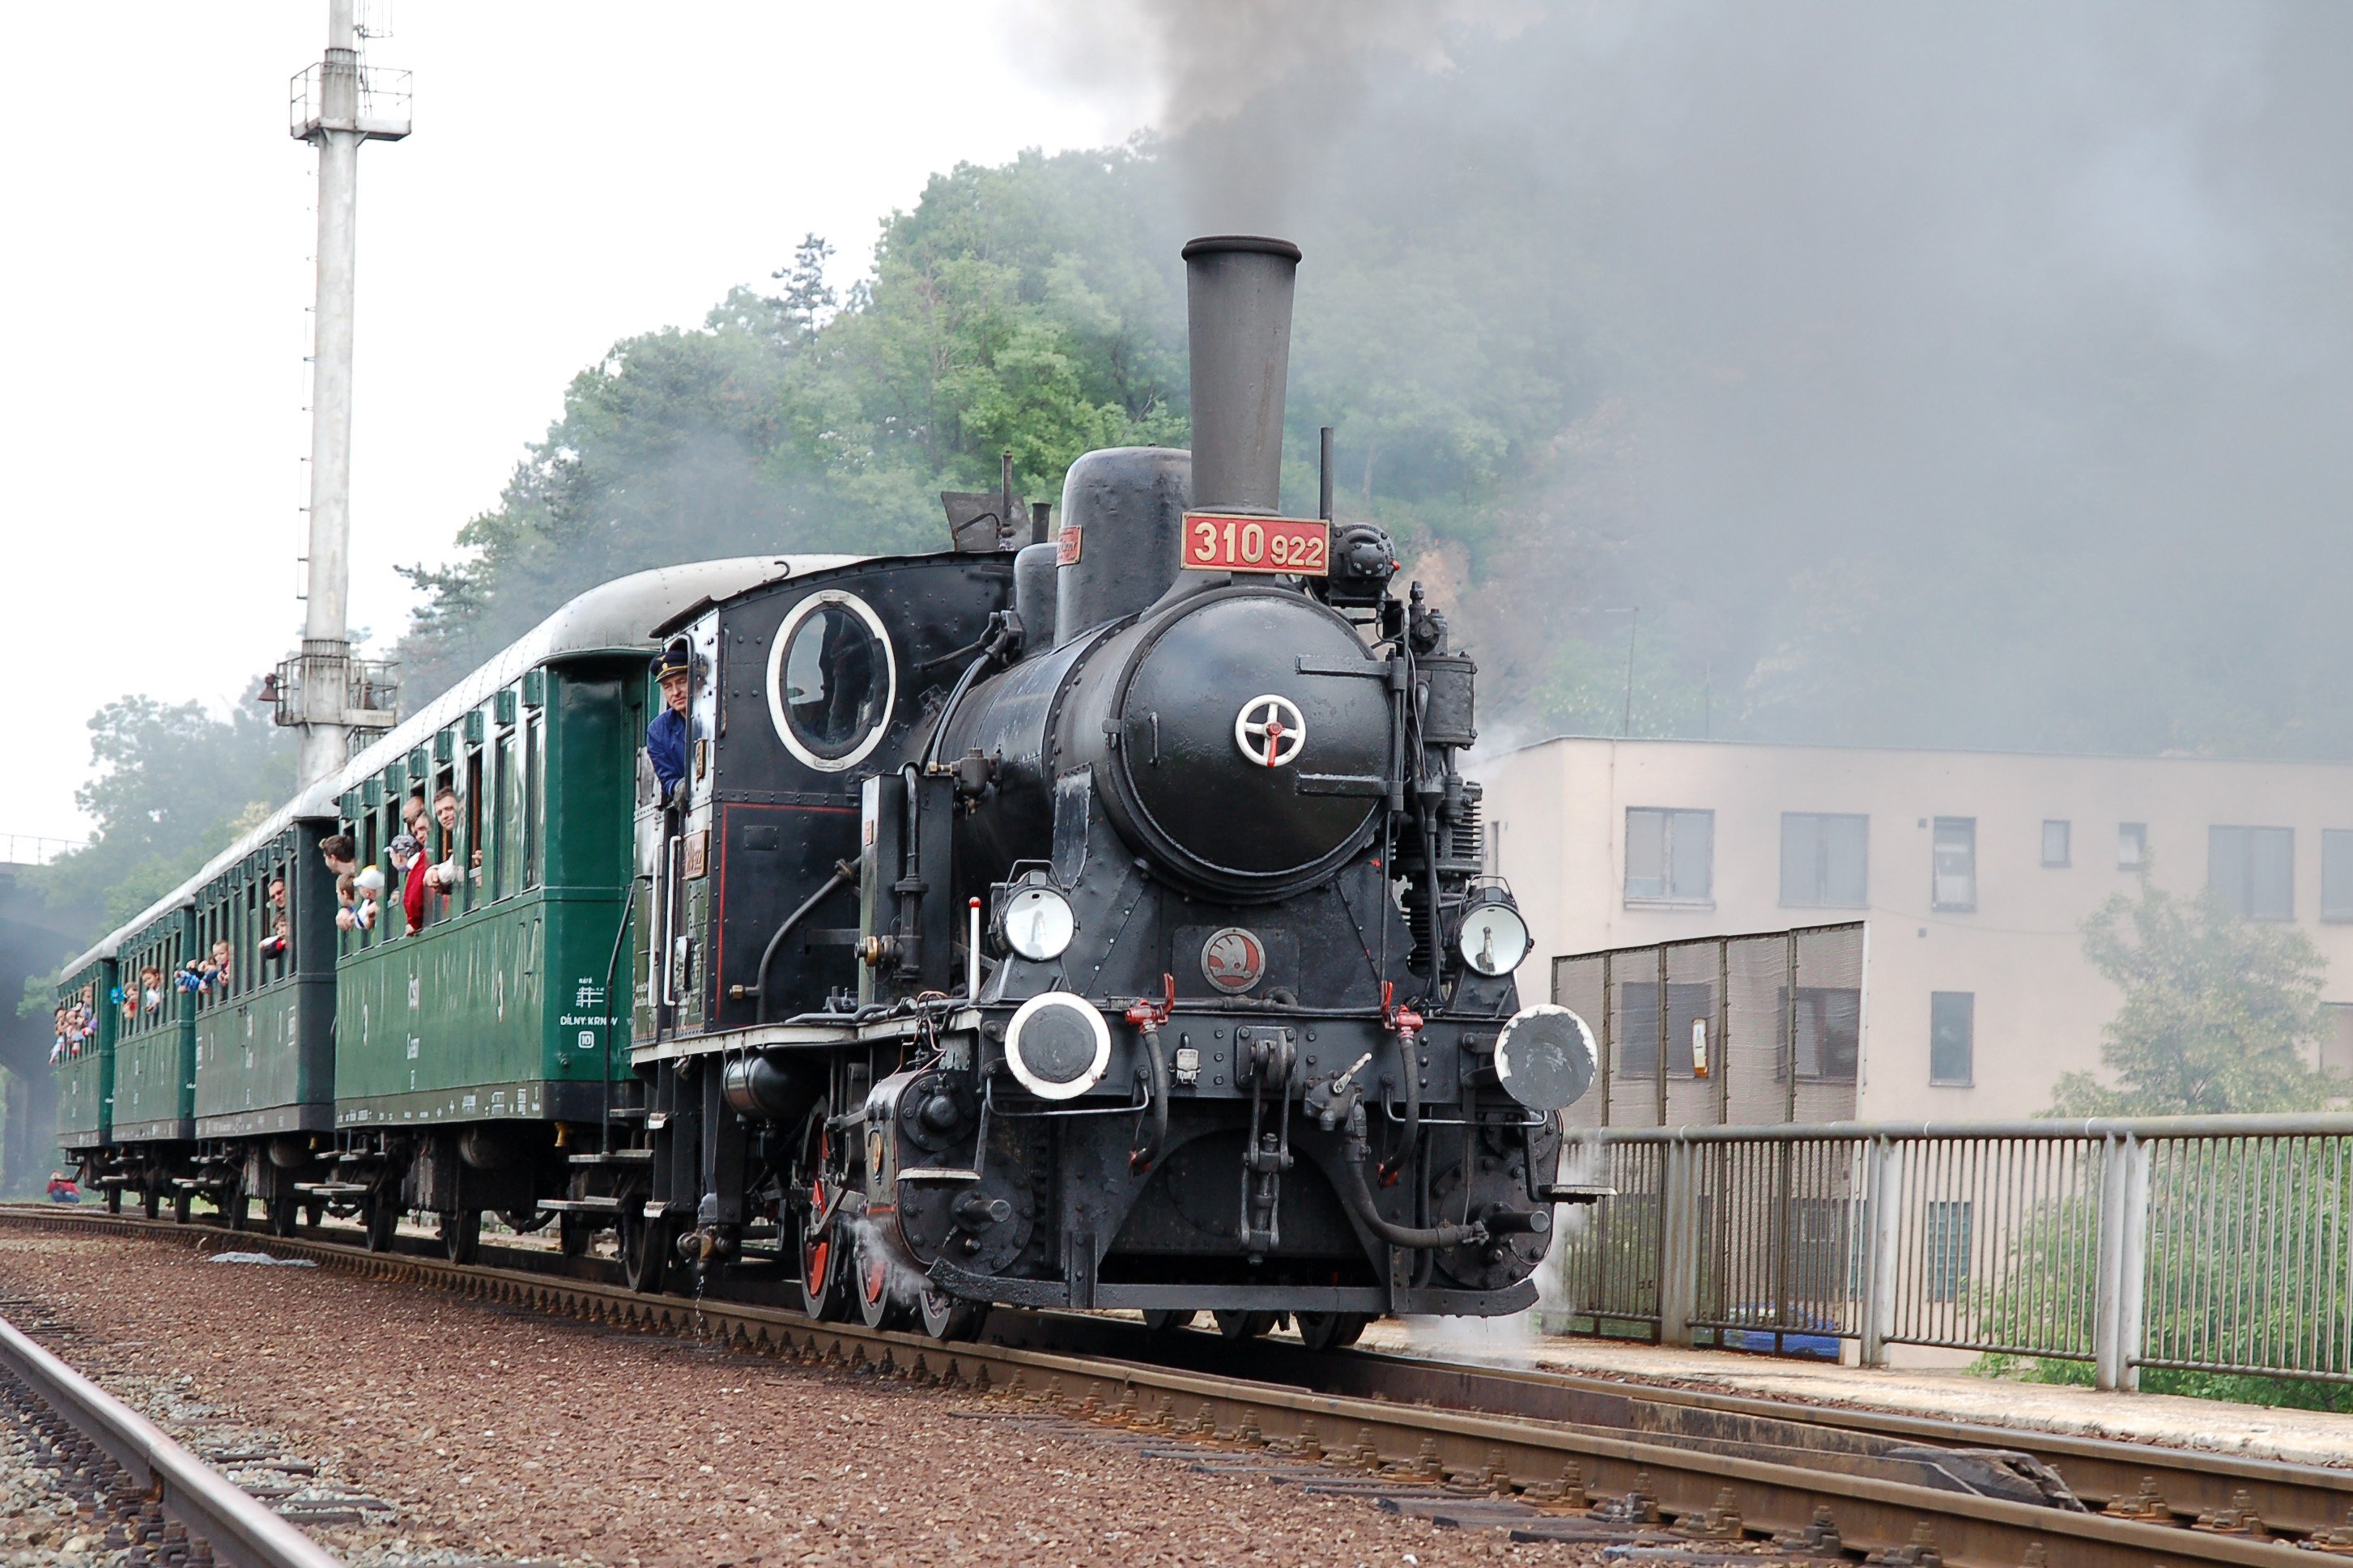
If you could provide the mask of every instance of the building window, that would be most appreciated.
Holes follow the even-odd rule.
[[[1931,1022],[1929,1075],[1931,1084],[1965,1087],[1973,1084],[1974,993],[1935,992],[1931,993]]]
[[[2293,918],[2293,830],[2287,827],[2210,826],[2209,890],[2222,906],[2250,920],[2285,921]]]
[[[1926,1299],[1938,1303],[1958,1300],[1965,1290],[1969,1273],[1972,1204],[1966,1201],[1931,1201],[1925,1206]]]
[[[2321,919],[2330,921],[2353,921],[2353,830],[2324,830],[2322,837]]]
[[[1826,907],[1862,908],[1867,904],[1867,816],[1858,815],[1783,813],[1780,905],[1798,908]]]
[[[1658,988],[1656,982],[1627,982],[1622,984],[1619,1024],[1617,1073],[1624,1079],[1655,1079],[1657,1072],[1659,1038]],[[1707,983],[1669,983],[1668,987],[1667,1047],[1669,1077],[1694,1079],[1696,1061],[1715,1016],[1715,987]]]
[[[2045,819],[2042,826],[2042,865],[2046,868],[2062,868],[2071,865],[2071,823],[2065,820]]]
[[[1970,818],[1936,817],[1934,826],[1932,907],[1939,910],[1967,912],[1977,909],[1977,889],[1975,874],[1975,820]]]
[[[1858,988],[1799,986],[1797,993],[1794,1062],[1798,1081],[1854,1084],[1858,1078],[1861,997]],[[1789,1031],[1789,992],[1782,986],[1777,995],[1776,1081],[1781,1080],[1792,1058]]]
[[[1647,903],[1706,904],[1712,896],[1713,811],[1648,808],[1627,809],[1624,900],[1629,904]]]
[[[2118,827],[2118,869],[2138,872],[2147,867],[2148,852],[2147,825],[2142,823],[2119,823]]]

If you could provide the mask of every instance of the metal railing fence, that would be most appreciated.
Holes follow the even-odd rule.
[[[1884,1364],[1888,1345],[1904,1344],[2092,1363],[2099,1387],[2134,1388],[2145,1366],[2353,1382],[2353,1113],[2101,1120],[1590,1130],[1564,1160],[1616,1194],[1566,1219],[1556,1251],[1560,1309],[1573,1332],[1651,1337],[1663,1344],[1781,1344],[1792,1336],[1853,1342],[1863,1364]]]
[[[86,841],[48,836],[13,834],[0,834],[0,864],[26,866],[46,866],[65,856],[87,847]]]

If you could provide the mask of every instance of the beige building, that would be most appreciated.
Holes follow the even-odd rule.
[[[1863,1119],[1985,1120],[2042,1110],[2061,1073],[2097,1068],[2101,1032],[2120,997],[2083,957],[2081,922],[2142,874],[2185,895],[2207,889],[2250,919],[2295,923],[2326,956],[2339,1028],[2321,1052],[2330,1066],[2353,1069],[2353,764],[2289,763],[1570,738],[1552,740],[1481,760],[1492,858],[1518,897],[1535,942],[1520,983],[1531,997],[1548,988],[1552,958],[1699,937],[1862,921],[1860,995],[1834,1026],[1853,1033],[1853,1114]],[[1818,1050],[1801,1021],[1799,1051]],[[1660,1059],[1651,1042],[1636,1068]]]

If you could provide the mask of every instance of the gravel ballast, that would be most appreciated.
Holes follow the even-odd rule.
[[[1591,1561],[1588,1549],[1440,1528],[1354,1498],[1311,1495],[1257,1478],[1217,1475],[1092,1439],[1083,1428],[1004,1409],[1004,1403],[727,1352],[696,1342],[542,1317],[323,1269],[216,1264],[171,1240],[0,1234],[0,1293],[10,1319],[249,1487],[272,1497],[332,1550],[367,1565],[520,1562],[670,1564],[1303,1564],[1561,1563]],[[0,1563],[31,1543],[0,1526]]]

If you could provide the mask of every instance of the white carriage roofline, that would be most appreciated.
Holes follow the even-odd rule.
[[[163,915],[191,904],[198,889],[300,819],[339,817],[338,798],[530,670],[559,659],[599,653],[654,650],[652,629],[701,602],[723,600],[769,584],[861,563],[871,557],[849,554],[733,556],[639,572],[596,586],[575,597],[354,757],[334,774],[303,791],[207,862],[199,871],[69,963],[61,973],[69,976],[117,953],[122,943]]]

